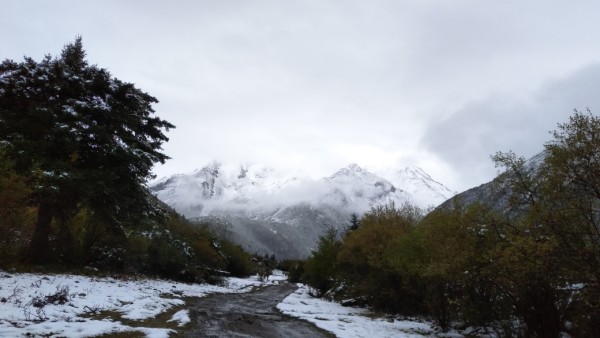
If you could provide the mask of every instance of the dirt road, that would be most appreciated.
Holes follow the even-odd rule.
[[[191,328],[184,336],[189,337],[259,337],[263,338],[288,337],[335,337],[329,333],[320,329],[308,322],[292,318],[282,314],[276,309],[276,305],[282,301],[285,297],[296,290],[296,286],[287,283],[283,283],[279,285],[267,286],[248,293],[236,294],[215,294],[200,298],[192,306],[189,317],[192,319]]]

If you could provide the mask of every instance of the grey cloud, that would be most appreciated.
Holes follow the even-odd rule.
[[[582,110],[588,108],[600,112],[600,96],[597,91],[600,86],[600,62],[583,68],[563,78],[552,80],[544,85],[533,95],[525,99],[499,95],[469,104],[455,112],[448,118],[431,126],[424,135],[422,142],[427,148],[452,166],[462,177],[462,186],[468,188],[465,184],[474,180],[482,183],[492,178],[496,172],[489,156],[498,151],[512,150],[519,154],[528,157],[542,151],[544,143],[550,140],[549,131],[556,129],[557,123],[564,123],[575,108]]]
[[[444,172],[449,165],[474,169],[472,174],[463,175],[460,183],[453,183],[454,175],[436,178],[454,188],[482,183],[494,169],[489,169],[488,155],[496,150],[514,148],[513,143],[539,147],[544,140],[528,142],[535,129],[550,130],[558,120],[541,112],[542,101],[553,102],[556,111],[568,112],[571,108],[593,104],[563,101],[567,88],[544,88],[533,98],[527,93],[551,77],[599,60],[598,23],[599,2],[525,1],[509,0],[498,2],[470,0],[449,2],[442,0],[406,1],[383,0],[372,2],[353,0],[309,1],[139,1],[42,1],[4,0],[0,13],[0,34],[3,58],[21,59],[22,54],[38,58],[49,52],[56,55],[64,44],[81,33],[90,61],[108,69],[117,77],[134,83],[160,100],[156,113],[177,125],[164,149],[174,159],[156,170],[160,176],[189,171],[217,159],[226,162],[254,162],[287,167],[302,166],[321,177],[353,161],[370,168],[393,162],[390,158],[405,159],[431,173]],[[520,112],[517,119],[504,120],[506,111]],[[423,146],[415,142],[427,131]],[[447,121],[435,121],[436,116],[451,116]],[[589,95],[583,91],[568,95]]]

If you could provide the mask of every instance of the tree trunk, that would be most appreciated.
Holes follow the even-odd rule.
[[[524,305],[524,320],[527,327],[526,337],[553,338],[557,338],[561,336],[561,318],[560,313],[556,305],[556,297],[551,287],[547,286],[539,286],[536,290],[531,293],[525,298],[527,301]]]
[[[70,263],[74,263],[81,257],[77,253],[75,247],[75,242],[74,237],[68,223],[69,216],[68,216],[63,212],[58,212],[57,218],[59,226],[57,236],[57,241],[56,247],[59,258],[61,262]]]
[[[38,264],[47,263],[50,259],[50,252],[49,239],[51,223],[53,218],[52,209],[49,204],[42,202],[38,208],[38,213],[36,226],[33,233],[29,249],[29,259],[31,263]]]

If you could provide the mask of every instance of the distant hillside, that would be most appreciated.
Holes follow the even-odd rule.
[[[457,194],[440,205],[438,208],[451,208],[456,201],[465,206],[469,206],[477,202],[488,206],[504,214],[510,214],[509,198],[512,192],[509,186],[503,184],[501,175],[489,182]],[[541,152],[532,157],[526,161],[524,169],[530,173],[535,173],[544,161],[545,153]]]

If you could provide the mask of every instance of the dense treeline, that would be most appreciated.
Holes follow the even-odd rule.
[[[225,269],[236,275],[247,275],[253,270],[250,256],[234,244],[217,238],[208,230],[190,224],[151,195],[145,186],[154,164],[164,162],[168,157],[162,153],[162,144],[168,140],[164,133],[175,126],[153,115],[153,105],[159,101],[132,85],[115,78],[106,70],[87,63],[81,39],[77,38],[74,42],[66,45],[58,57],[48,55],[38,62],[28,57],[21,62],[6,60],[0,64],[0,267],[31,266],[90,267],[115,271],[133,271],[190,281],[211,280]]]
[[[433,318],[444,330],[453,327],[475,327],[496,333],[501,336],[558,337],[565,333],[575,337],[600,337],[600,117],[576,111],[568,123],[562,124],[552,133],[553,139],[546,144],[543,163],[531,164],[511,153],[497,153],[492,159],[506,170],[494,181],[497,189],[510,189],[509,209],[500,211],[481,204],[463,205],[457,198],[450,207],[439,208],[424,216],[421,211],[408,205],[398,207],[393,205],[376,207],[356,221],[349,231],[340,236],[332,232],[321,238],[319,245],[307,261],[291,266],[291,276],[303,280],[315,288],[319,295],[336,298],[347,303],[365,304],[377,309],[405,315],[421,315]]]

